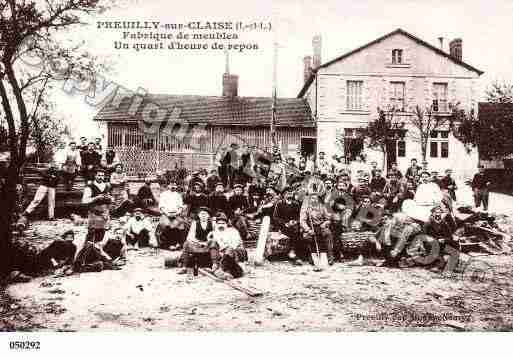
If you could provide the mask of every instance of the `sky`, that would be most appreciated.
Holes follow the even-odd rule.
[[[273,42],[278,42],[277,87],[278,97],[296,97],[303,83],[303,56],[312,54],[311,39],[316,34],[322,35],[322,63],[326,62],[396,29],[401,28],[438,47],[438,37],[444,36],[446,43],[457,37],[463,38],[463,60],[486,73],[481,76],[480,86],[483,91],[493,80],[513,82],[513,46],[510,46],[513,33],[513,0],[476,1],[472,0],[445,1],[437,0],[410,1],[406,0],[362,0],[358,1],[336,0],[303,1],[281,0],[235,1],[231,0],[170,2],[161,0],[121,0],[121,6],[89,20],[89,24],[60,35],[70,41],[84,41],[84,48],[113,64],[113,71],[107,75],[108,79],[133,90],[141,87],[151,93],[208,95],[221,96],[222,77],[225,67],[225,54],[219,50],[185,51],[159,50],[114,50],[114,41],[121,39],[122,31],[97,29],[97,21],[159,21],[167,24],[194,21],[214,21],[271,22],[273,30],[238,34],[242,43],[258,43],[259,50],[230,52],[230,72],[239,75],[239,96],[270,96],[272,92],[273,72]],[[99,109],[85,104],[83,93],[71,96],[59,90],[55,95],[59,113],[71,123],[71,127],[93,136],[97,130],[91,119]]]

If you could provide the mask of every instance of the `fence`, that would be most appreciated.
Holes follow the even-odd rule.
[[[208,169],[212,166],[214,155],[211,153],[186,153],[151,150],[142,150],[135,148],[118,147],[114,149],[118,156],[121,163],[123,163],[125,171],[128,176],[133,176],[142,177],[148,175],[153,175],[160,171],[171,170],[178,167],[184,167],[191,171],[202,169]]]

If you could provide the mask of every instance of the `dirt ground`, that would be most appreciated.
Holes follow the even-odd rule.
[[[127,265],[123,270],[77,274],[67,277],[50,277],[37,278],[28,283],[10,285],[7,289],[0,291],[0,331],[248,331],[509,331],[513,330],[513,258],[509,256],[487,256],[465,257],[469,264],[465,271],[450,278],[420,268],[394,269],[368,266],[353,267],[345,263],[338,263],[322,272],[314,272],[310,266],[295,267],[286,262],[272,262],[259,267],[247,264],[247,275],[239,281],[257,288],[265,293],[261,297],[253,298],[209,278],[200,276],[189,282],[174,269],[164,269],[164,259],[170,252],[145,249],[137,252],[130,251]],[[64,221],[33,223],[27,236],[39,246],[43,246],[72,224]],[[85,234],[85,227],[75,227],[81,235]]]

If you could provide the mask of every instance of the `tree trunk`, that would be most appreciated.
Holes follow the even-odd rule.
[[[6,181],[4,186],[1,191],[2,199],[2,211],[0,211],[0,275],[4,275],[9,272],[13,264],[11,260],[12,258],[11,254],[12,242],[12,232],[11,230],[14,219],[15,220],[14,216],[16,208],[18,175],[19,173],[18,167],[11,164],[8,169]]]

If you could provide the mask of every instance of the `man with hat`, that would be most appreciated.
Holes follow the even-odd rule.
[[[115,172],[112,173],[110,177],[111,193],[113,198],[112,213],[111,211],[113,217],[118,217],[122,216],[133,208],[133,202],[129,198],[128,179],[127,175],[123,172],[123,168],[122,164],[118,163],[115,167]]]
[[[81,160],[82,166],[83,176],[86,180],[91,181],[94,179],[95,172],[101,165],[101,155],[96,151],[95,144],[91,141],[88,145],[87,150],[81,153]]]
[[[217,170],[217,169],[213,168],[210,172],[206,180],[207,194],[210,194],[214,192],[217,183],[222,182]]]
[[[133,214],[133,216],[129,218],[125,226],[126,236],[126,241],[127,245],[137,248],[149,246],[151,227],[152,228],[150,221],[144,217],[143,210],[140,208],[135,208]]]
[[[159,200],[159,207],[161,215],[156,234],[158,244],[160,248],[175,250],[179,249],[184,244],[186,233],[186,225],[185,221],[181,216],[184,205],[182,195],[177,190],[176,182],[172,181],[166,190],[161,193]]]
[[[213,213],[221,212],[226,213],[229,211],[229,206],[227,197],[224,190],[224,186],[222,182],[218,182],[216,185],[215,190],[209,197],[209,204],[208,206]]]
[[[74,180],[77,175],[81,165],[81,157],[79,149],[78,150],[74,141],[69,143],[68,148],[64,155],[65,156],[64,161],[62,164],[62,168],[65,187],[68,192],[72,190]]]
[[[276,205],[273,217],[272,218],[272,225],[281,233],[288,237],[290,241],[291,249],[288,255],[293,264],[299,265],[303,264],[301,260],[308,260],[308,244],[300,236],[299,215],[300,217],[300,205],[294,198],[294,190],[288,187],[283,190],[283,200],[279,201]]]
[[[189,190],[193,189],[194,185],[197,184],[200,186],[201,191],[203,191],[205,186],[205,184],[201,178],[200,176],[200,172],[198,171],[193,171],[190,177],[186,182],[187,183],[187,187]]]
[[[401,195],[404,191],[404,187],[399,180],[397,173],[389,173],[389,180],[386,184],[383,189],[383,196],[386,202],[385,204],[385,208],[393,213],[399,211],[401,203]]]
[[[215,215],[216,221],[215,229],[208,235],[209,247],[213,265],[214,274],[226,279],[231,277],[238,278],[243,275],[243,271],[238,263],[246,261],[248,257],[239,233],[235,228],[228,226],[228,219],[225,213],[220,212]]]
[[[478,169],[478,173],[475,174],[472,181],[471,186],[474,196],[474,201],[476,209],[482,205],[485,212],[489,211],[488,210],[489,200],[489,187],[491,183],[489,176],[486,174],[485,169],[483,165],[479,165]]]
[[[310,245],[310,251],[315,253],[318,249],[320,252],[327,251],[328,261],[330,265],[334,263],[333,240],[331,231],[329,227],[331,216],[325,205],[320,201],[318,192],[310,192],[308,198],[304,200],[300,212],[300,225],[303,232],[304,239],[307,240]]]
[[[151,215],[161,215],[157,208],[157,202],[153,193],[151,189],[151,178],[148,176],[144,179],[144,183],[139,189],[137,193],[136,200],[136,205],[144,210]]]
[[[248,229],[247,220],[244,215],[249,206],[248,200],[243,192],[243,188],[242,184],[238,183],[234,185],[233,191],[233,195],[229,198],[228,202],[228,206],[230,211],[230,220],[233,225],[239,232],[243,240],[248,239]]]
[[[375,202],[382,201],[383,197],[383,192],[385,187],[387,183],[387,181],[382,175],[382,170],[378,168],[375,168],[370,182],[371,198],[373,202]]]
[[[332,167],[328,160],[325,157],[325,153],[326,152],[323,151],[319,152],[319,153],[317,165],[317,170],[321,175],[322,176],[328,176],[332,171]]]
[[[195,267],[212,267],[212,262],[208,245],[207,237],[214,229],[209,208],[204,206],[197,209],[197,217],[192,222],[188,232],[187,238],[184,244],[180,262],[181,261],[184,267],[178,274],[184,274],[188,272],[191,277],[192,271]]]
[[[447,174],[440,180],[440,187],[444,193],[448,194],[453,201],[456,201],[456,194],[457,186],[455,181],[452,177],[452,170],[450,169],[446,169],[445,173]]]
[[[203,186],[201,182],[191,180],[191,188],[190,192],[186,195],[185,199],[185,203],[187,206],[187,213],[190,218],[196,216],[197,212],[200,207],[204,207],[208,206],[208,199],[207,195],[203,193]]]

